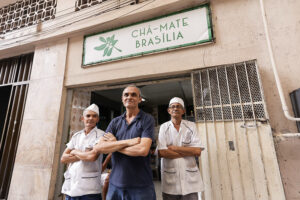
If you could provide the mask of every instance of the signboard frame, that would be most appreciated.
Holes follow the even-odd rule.
[[[108,30],[101,32],[94,33],[87,35],[84,36],[83,46],[82,61],[82,65],[80,65],[84,68],[91,66],[97,65],[98,64],[121,60],[145,55],[173,50],[181,49],[190,46],[201,45],[211,43],[213,40],[213,35],[211,18],[211,14],[209,4],[205,4],[203,5],[184,10],[161,16],[135,23],[113,29]],[[85,63],[86,47],[86,41],[89,37],[106,33],[126,28],[132,26],[141,24],[163,18],[171,16],[190,11],[194,10],[204,8],[206,9],[207,24],[208,38],[209,39],[206,39],[194,42],[171,46],[170,47],[160,48],[153,50],[140,52],[123,56],[113,58],[109,58],[104,60],[100,60],[95,62]]]

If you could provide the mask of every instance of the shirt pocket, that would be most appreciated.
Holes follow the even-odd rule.
[[[64,183],[62,187],[62,191],[65,192],[70,190],[71,184],[71,175],[67,170],[64,174],[64,179],[65,179]]]
[[[189,183],[193,183],[198,182],[200,177],[199,178],[199,173],[200,173],[198,168],[197,166],[195,167],[190,167],[186,168],[185,172],[186,174],[186,182]]]
[[[81,176],[81,180],[79,181],[79,185],[82,190],[85,191],[98,191],[100,194],[101,190],[101,180],[100,173],[98,172],[83,172]]]
[[[183,134],[182,139],[182,146],[186,146],[190,145],[192,141],[192,137],[193,133],[191,131],[187,131],[187,132]]]
[[[175,184],[176,182],[176,175],[177,177],[176,169],[174,168],[164,168],[163,175],[164,173],[164,177],[163,177],[165,181],[166,184]]]

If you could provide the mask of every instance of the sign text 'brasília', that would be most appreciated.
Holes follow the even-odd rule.
[[[90,35],[85,37],[84,44],[83,65],[89,65],[97,63],[125,58],[174,48],[178,48],[184,46],[193,45],[212,41],[211,31],[208,16],[208,9],[206,6],[175,14],[126,27],[107,32]]]

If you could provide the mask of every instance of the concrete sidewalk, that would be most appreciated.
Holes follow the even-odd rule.
[[[155,187],[156,195],[157,200],[162,200],[161,184],[161,181],[158,180],[154,180],[153,182]]]

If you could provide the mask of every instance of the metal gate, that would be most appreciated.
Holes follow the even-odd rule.
[[[219,66],[192,72],[192,81],[194,97],[195,116],[198,128],[201,134],[202,140],[206,146],[206,150],[201,154],[201,163],[204,185],[205,183],[204,200],[229,200],[233,199],[238,200],[281,200],[285,199],[283,188],[273,142],[272,132],[269,124],[259,75],[256,61],[248,61],[235,64]]]
[[[17,148],[25,103],[29,82],[33,58],[33,54],[29,54],[21,56],[7,59],[0,61],[0,98],[1,102],[0,141],[0,199],[6,199],[8,194],[9,187]]]

